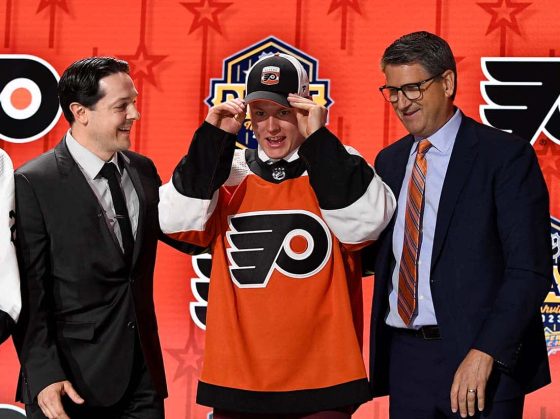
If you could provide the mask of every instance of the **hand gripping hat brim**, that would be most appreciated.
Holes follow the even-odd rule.
[[[274,102],[286,107],[291,107],[287,99],[289,93],[297,94],[303,97],[309,97],[309,81],[307,73],[299,61],[292,56],[281,53],[277,53],[273,55],[265,57],[256,62],[249,70],[247,74],[246,85],[246,93],[245,102],[249,103],[256,100],[265,100]]]

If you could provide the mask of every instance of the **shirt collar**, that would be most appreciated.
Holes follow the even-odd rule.
[[[273,163],[277,161],[282,160],[289,162],[295,161],[295,160],[299,158],[298,152],[299,148],[298,146],[298,148],[294,150],[282,159],[270,159],[260,145],[258,145],[258,156],[261,161],[265,162],[269,162]]]
[[[430,136],[428,138],[433,147],[445,155],[451,150],[460,127],[462,119],[462,112],[457,108],[453,116],[440,129]],[[411,154],[415,153],[420,140],[425,137],[414,136],[415,141],[411,150]]]
[[[71,155],[76,162],[82,169],[85,174],[91,179],[95,179],[106,162],[78,142],[72,135],[69,129],[66,135],[66,144]],[[115,164],[121,175],[122,171],[118,162],[119,161],[118,156],[119,153],[115,153],[109,161]]]

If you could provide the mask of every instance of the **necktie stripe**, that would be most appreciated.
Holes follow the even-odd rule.
[[[406,325],[410,326],[413,317],[417,309],[418,263],[421,241],[421,229],[423,214],[423,210],[426,174],[427,170],[427,162],[425,158],[425,154],[431,146],[427,139],[422,139],[419,144],[409,183],[406,203],[405,216],[405,227],[403,243],[403,247],[399,269],[398,300],[397,304],[398,312]]]

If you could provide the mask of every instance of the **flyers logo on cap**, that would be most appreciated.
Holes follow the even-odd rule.
[[[310,55],[275,37],[268,37],[233,54],[223,60],[222,77],[210,80],[210,93],[205,102],[210,107],[232,99],[245,97],[245,83],[248,70],[261,58],[278,53],[288,54],[296,58],[302,65],[308,74],[310,83],[308,92],[314,101],[328,108],[332,105],[333,101],[330,97],[330,79],[319,79],[319,62]],[[238,148],[257,148],[257,142],[253,133],[249,114],[238,134],[237,144]],[[262,70],[260,80],[264,85],[274,85],[282,82],[282,76],[277,68],[269,70]]]
[[[560,71],[560,57],[497,57],[495,58],[481,58],[481,64],[482,70],[487,80],[480,83],[480,90],[486,104],[480,106],[480,117],[485,124],[518,135],[534,144],[540,135],[544,134],[555,143],[560,144],[560,79],[558,75]]]
[[[279,84],[280,80],[280,68],[275,66],[268,66],[263,68],[261,76],[261,83],[267,85],[274,85]]]
[[[551,237],[552,247],[553,269],[552,275],[553,279],[550,290],[541,308],[541,312],[545,333],[549,356],[560,351],[560,274],[558,266],[560,259],[560,221],[554,217],[551,217]]]
[[[61,114],[57,94],[57,85],[59,76],[54,68],[46,61],[38,57],[30,55],[0,55],[0,139],[10,142],[19,143],[30,142],[40,138],[49,132],[57,122]]]

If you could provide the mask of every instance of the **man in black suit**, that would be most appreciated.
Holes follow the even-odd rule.
[[[18,244],[22,285],[23,308],[15,341],[22,366],[17,398],[25,403],[28,416],[34,418],[164,418],[163,398],[167,395],[164,370],[153,300],[153,275],[159,229],[158,218],[158,190],[160,179],[151,160],[129,150],[131,126],[140,116],[136,107],[137,93],[126,62],[106,57],[92,57],[75,62],[63,74],[59,83],[59,99],[70,129],[60,143],[53,149],[26,164],[16,171],[16,196]]]
[[[424,31],[402,36],[386,49],[381,64],[387,82],[380,89],[410,134],[381,151],[375,162],[376,170],[398,197],[398,209],[392,221],[373,248],[375,256],[364,256],[365,264],[374,262],[375,284],[371,331],[371,380],[374,396],[389,394],[391,418],[441,418],[470,416],[509,419],[522,418],[524,395],[549,383],[550,377],[546,347],[539,309],[550,287],[552,267],[547,189],[533,149],[528,141],[481,124],[463,114],[453,103],[456,91],[456,64],[448,44],[437,36]]]

